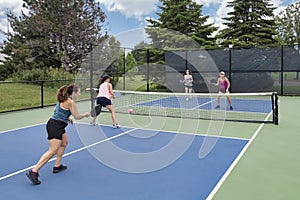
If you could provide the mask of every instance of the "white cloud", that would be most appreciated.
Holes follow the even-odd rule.
[[[274,15],[278,15],[280,12],[286,8],[287,7],[282,5],[283,1],[281,0],[272,0],[271,2],[275,8],[276,6],[277,8],[278,9],[274,10]]]
[[[225,0],[195,0],[195,2],[198,2],[196,3],[201,4],[207,7],[211,6],[209,5],[215,5],[220,4]]]
[[[9,11],[13,13],[18,16],[19,15],[21,14],[22,7],[23,1],[21,0],[1,0],[0,7],[0,30],[4,32],[6,32],[9,30],[11,30],[11,27],[8,27],[6,13]],[[4,40],[5,38],[6,37],[2,34],[0,34],[0,41]]]
[[[144,21],[145,17],[150,16],[157,10],[157,6],[160,1],[158,0],[97,0],[110,12],[120,12],[125,16],[129,18],[135,18],[139,20],[142,24],[146,23]],[[226,17],[231,8],[226,7],[227,3],[232,0],[194,0],[198,3],[204,5],[203,9],[208,8],[210,8],[209,17],[210,15],[209,23],[213,23],[219,27],[224,28],[223,22],[222,18]],[[0,0],[0,30],[7,32],[7,22],[5,13],[10,9],[14,14],[19,15],[21,12],[23,1],[21,0]],[[270,0],[277,8],[274,13],[277,14],[285,8],[287,4],[298,2],[298,0]],[[3,40],[4,36],[3,34],[0,34],[0,41]],[[212,10],[211,8],[216,8]]]
[[[0,18],[0,30],[5,31],[3,32],[7,32],[7,31],[8,27],[7,29],[8,24],[7,19],[3,18]]]
[[[118,11],[122,13],[124,15],[129,18],[130,17],[135,18],[139,20],[143,20],[143,16],[153,13],[156,10],[157,6],[156,4],[160,1],[158,0],[98,0],[99,2],[103,4],[108,11]]]
[[[215,23],[217,23],[217,24],[223,21],[222,18],[226,17],[228,12],[232,11],[232,8],[228,7],[227,8],[228,2],[231,0],[225,0],[227,1],[222,1],[222,2],[218,9],[216,13],[216,18]]]
[[[116,35],[115,36],[117,40],[121,42],[121,46],[128,48],[134,48],[134,46],[142,42],[149,43],[149,37],[145,31],[145,29],[143,28],[136,28],[138,29],[134,29],[123,32]]]
[[[1,0],[0,9],[0,17],[2,17],[6,15],[7,10],[8,10],[12,12],[17,15],[19,15],[21,12],[23,1],[24,0]]]
[[[215,13],[210,13],[209,16],[210,16],[208,24],[209,23],[213,23],[214,25],[215,26],[219,28],[219,30],[212,34],[215,35],[216,35],[218,31],[225,28],[225,25],[223,25],[224,20],[222,19],[228,15],[226,14],[232,10],[232,8],[230,8],[226,7],[228,2],[232,0],[211,0],[206,3],[216,3],[221,2],[217,5],[217,9]],[[199,0],[201,1],[203,0]]]

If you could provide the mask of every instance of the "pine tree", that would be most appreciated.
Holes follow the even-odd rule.
[[[232,43],[235,46],[267,46],[277,44],[277,42],[274,38],[276,34],[276,25],[274,20],[274,16],[273,12],[275,8],[270,2],[270,0],[234,0],[229,2],[227,6],[233,8],[233,11],[228,13],[229,17],[223,18],[228,22],[222,23],[228,27],[222,30],[221,30],[218,36],[221,45],[227,46]]]
[[[289,5],[288,7],[277,16],[276,17],[276,21],[278,25],[278,27],[279,37],[284,44],[296,44],[294,43],[300,44],[300,2],[297,2],[297,3]]]
[[[213,32],[218,29],[211,24],[207,24],[208,16],[202,16],[202,5],[197,4],[194,0],[161,0],[162,5],[158,7],[163,11],[156,14],[159,16],[158,20],[149,19],[147,20],[149,23],[147,31],[153,41],[154,45],[159,48],[172,47],[184,47],[186,43],[189,43],[188,39],[195,41],[202,47],[211,47],[215,45],[215,40],[211,36]]]
[[[11,22],[13,32],[4,43],[3,52],[10,57],[6,60],[3,67],[12,69],[14,71],[26,68],[27,69],[38,67],[40,68],[49,67],[63,67],[69,71],[79,67],[83,57],[89,52],[90,43],[98,44],[107,36],[103,29],[106,17],[104,13],[101,9],[98,3],[93,0],[40,0],[24,0],[23,7],[29,11],[28,15],[24,13],[19,17],[15,17],[11,12],[8,16]]]

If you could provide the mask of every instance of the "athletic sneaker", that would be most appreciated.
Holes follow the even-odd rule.
[[[119,128],[121,127],[117,124],[114,124],[113,127],[115,129]]]
[[[26,174],[28,178],[29,178],[33,185],[38,185],[42,182],[38,180],[39,174],[37,173],[35,173],[31,170],[29,170]]]
[[[220,106],[218,105],[214,108],[220,108]]]
[[[67,166],[65,166],[61,164],[59,167],[53,167],[53,173],[59,173],[59,172],[64,170],[67,169]]]
[[[230,110],[233,110],[233,108],[234,107],[230,106]]]
[[[95,122],[90,122],[90,125],[95,126],[98,124]]]

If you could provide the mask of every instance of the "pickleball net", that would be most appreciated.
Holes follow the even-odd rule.
[[[158,116],[175,117],[188,119],[221,120],[231,121],[252,122],[265,122],[278,124],[278,94],[273,92],[257,93],[232,93],[229,95],[232,102],[232,111],[230,108],[226,94],[208,93],[193,93],[189,94],[181,93],[149,92],[129,91],[114,91],[119,94],[119,97],[112,100],[117,113],[128,113],[129,108],[133,110],[133,114],[137,115]],[[220,98],[219,103],[218,102],[218,97]]]

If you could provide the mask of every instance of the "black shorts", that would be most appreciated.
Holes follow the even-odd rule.
[[[192,88],[194,86],[190,85],[185,85],[186,88]]]
[[[97,105],[101,105],[102,107],[106,107],[108,105],[112,105],[112,104],[111,100],[105,97],[97,97],[96,101]]]
[[[66,134],[65,127],[69,124],[58,120],[53,119],[49,119],[47,123],[46,128],[48,135],[48,140],[55,139],[53,138],[57,139],[62,140],[62,136],[65,132]]]

